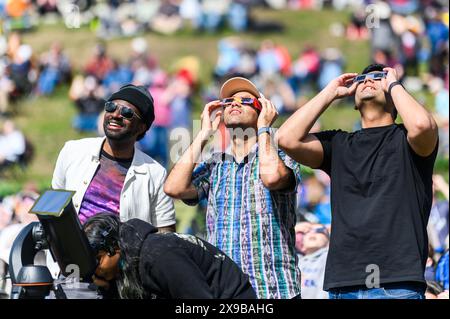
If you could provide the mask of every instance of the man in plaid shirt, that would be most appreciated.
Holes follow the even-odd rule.
[[[300,276],[295,249],[295,223],[296,189],[300,179],[300,165],[274,146],[271,127],[278,114],[273,104],[260,93],[253,83],[243,78],[236,77],[225,82],[220,91],[220,100],[210,102],[206,105],[202,114],[202,127],[200,132],[175,166],[166,181],[164,189],[167,195],[184,200],[188,204],[197,204],[200,199],[208,198],[208,204],[206,220],[208,241],[226,253],[248,276],[259,298],[298,298],[300,294]],[[212,133],[216,132],[221,120],[230,133],[231,145],[226,151],[212,152],[210,157],[196,166],[196,161]]]

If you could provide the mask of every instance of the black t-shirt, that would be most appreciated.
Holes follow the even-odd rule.
[[[324,290],[336,288],[366,285],[366,278],[370,283],[379,268],[380,284],[409,281],[425,283],[424,274],[428,248],[428,241],[426,229],[432,202],[432,173],[438,145],[429,157],[421,157],[414,152],[407,141],[407,131],[403,125],[394,125],[364,129],[351,133],[338,130],[320,132],[315,134],[322,144],[324,152],[324,160],[320,168],[331,176],[331,185],[332,229],[324,283]]]

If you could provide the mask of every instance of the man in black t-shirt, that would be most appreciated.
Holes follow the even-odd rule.
[[[411,96],[400,84],[395,70],[378,64],[368,66],[360,75],[353,73],[342,74],[284,123],[277,134],[279,144],[292,158],[309,167],[322,169],[331,176],[332,229],[324,283],[324,287],[333,299],[350,298],[354,299],[371,298],[424,298],[425,284],[424,273],[427,256],[428,242],[426,229],[432,201],[432,173],[437,151],[438,139],[437,126],[430,113]],[[361,114],[362,129],[351,133],[340,130],[326,131],[314,134],[308,132],[319,117],[335,99],[355,95],[355,107]],[[402,118],[404,124],[394,123],[398,112]]]

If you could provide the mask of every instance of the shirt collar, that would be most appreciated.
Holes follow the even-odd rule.
[[[132,162],[130,167],[135,173],[140,174],[146,174],[147,172],[148,171],[144,168],[146,167],[141,164],[145,164],[145,160],[142,156],[141,151],[136,148],[136,145],[134,148],[134,153]],[[106,136],[104,137],[99,139],[98,142],[97,147],[93,148],[92,151],[91,157],[92,161],[99,162],[100,158],[100,156],[103,144],[106,140]]]
[[[258,152],[258,142],[256,142],[251,148],[249,152],[243,159],[239,164],[244,163],[249,163],[253,161],[256,156]],[[237,163],[233,154],[231,150],[231,145],[229,145],[221,155],[221,160],[224,161],[233,161]]]

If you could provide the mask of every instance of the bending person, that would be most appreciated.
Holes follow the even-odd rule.
[[[148,223],[138,219],[132,219],[122,224],[117,214],[101,213],[89,218],[84,225],[84,229],[91,245],[96,252],[99,263],[94,276],[94,283],[105,291],[110,296],[117,296],[124,299],[152,299],[156,298],[175,299],[185,298],[200,299],[255,299],[256,295],[246,275],[239,268],[233,261],[217,248],[194,236],[175,233],[159,233],[157,228]],[[117,293],[111,290],[117,288]]]

